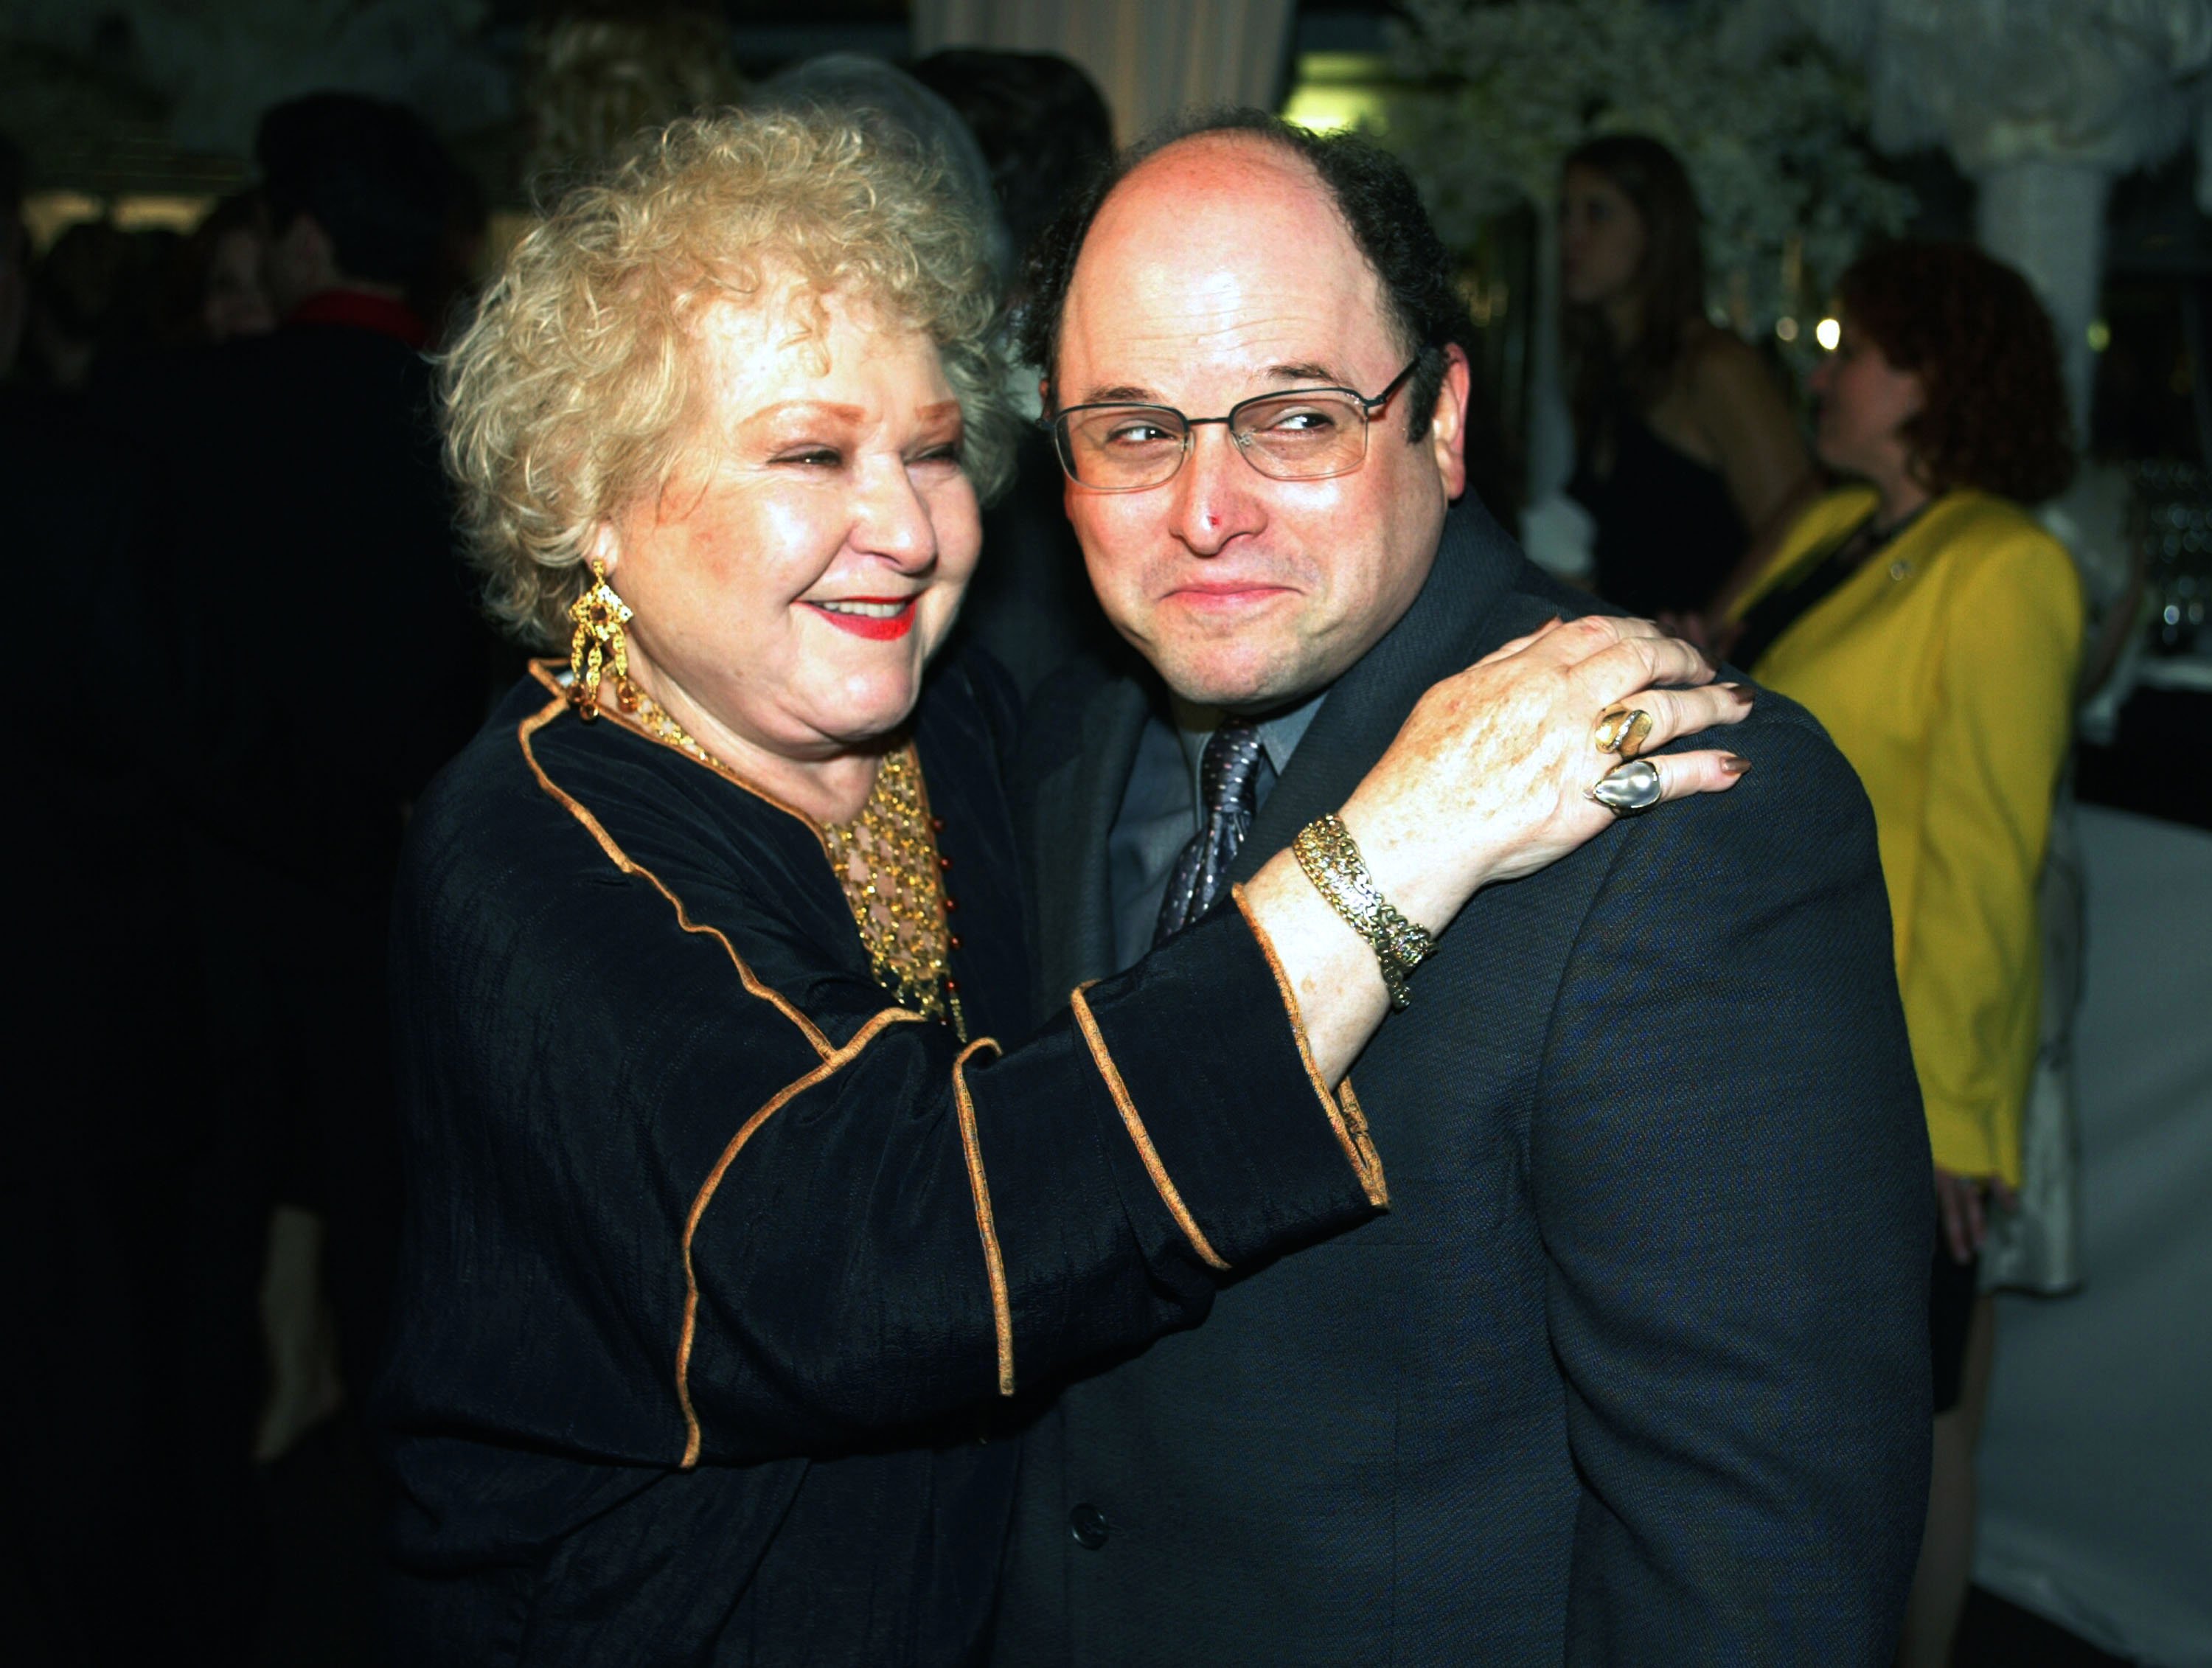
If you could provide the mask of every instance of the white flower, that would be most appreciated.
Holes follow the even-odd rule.
[[[1386,137],[1414,174],[1449,244],[1470,247],[1486,218],[1520,200],[1551,212],[1564,155],[1589,137],[1609,131],[1642,131],[1668,144],[1683,159],[1704,210],[1711,299],[1740,331],[1766,332],[1778,318],[1814,308],[1869,236],[1901,230],[1914,205],[1910,191],[1876,174],[1862,138],[1867,112],[1864,83],[1806,33],[1745,44],[1729,35],[1721,0],[1675,8],[1635,0],[1524,0],[1508,5],[1475,0],[1406,0],[1395,54],[1400,73],[1416,85],[1391,104]]]

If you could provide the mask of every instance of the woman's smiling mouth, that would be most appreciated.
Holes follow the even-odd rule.
[[[848,598],[805,604],[831,624],[851,634],[873,641],[893,641],[907,636],[915,623],[917,595],[899,599]]]

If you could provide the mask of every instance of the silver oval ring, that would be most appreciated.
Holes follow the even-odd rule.
[[[1657,768],[1648,759],[1638,759],[1618,764],[1586,791],[1588,797],[1606,807],[1618,818],[1638,814],[1661,802],[1662,783]]]

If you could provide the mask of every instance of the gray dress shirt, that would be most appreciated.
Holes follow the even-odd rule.
[[[1173,721],[1157,714],[1147,721],[1109,839],[1109,892],[1115,927],[1117,968],[1129,967],[1151,949],[1162,901],[1181,852],[1200,827],[1200,766],[1205,746],[1223,716],[1218,709],[1194,706],[1173,698]],[[1291,709],[1258,722],[1264,757],[1257,775],[1258,802],[1263,805],[1328,692],[1325,690]]]

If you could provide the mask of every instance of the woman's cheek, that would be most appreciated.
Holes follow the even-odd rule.
[[[963,585],[978,566],[982,537],[979,502],[973,486],[963,473],[952,478],[930,496],[933,526],[937,538],[940,577]]]
[[[842,545],[820,494],[801,491],[769,494],[755,506],[757,535],[751,549],[730,553],[741,562],[775,572],[776,589],[797,599],[813,588],[828,572]]]

